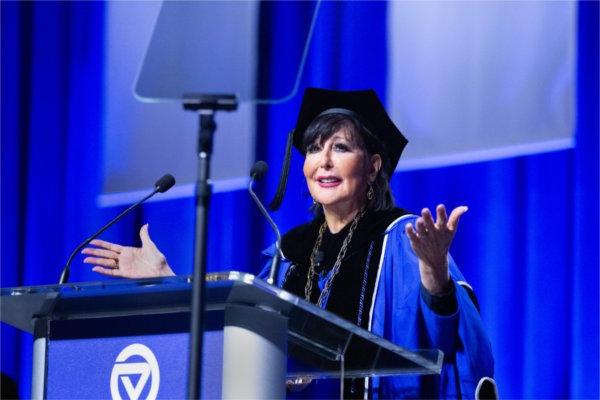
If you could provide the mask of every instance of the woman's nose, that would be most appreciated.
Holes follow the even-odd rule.
[[[329,149],[326,149],[321,152],[320,166],[324,168],[330,168],[332,167],[332,163],[331,152]]]

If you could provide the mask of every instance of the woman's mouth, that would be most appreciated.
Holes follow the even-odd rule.
[[[317,179],[318,185],[323,188],[329,188],[337,186],[341,183],[341,179],[334,177],[320,177],[318,178]]]

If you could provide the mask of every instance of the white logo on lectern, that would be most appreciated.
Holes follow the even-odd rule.
[[[153,353],[147,346],[137,343],[130,345],[123,349],[117,357],[111,373],[110,387],[112,399],[117,400],[122,400],[119,388],[121,382],[127,393],[130,400],[138,400],[150,377],[151,383],[150,389],[146,398],[150,400],[155,400],[157,396],[160,382],[160,374],[157,360]],[[145,362],[134,361],[130,362],[124,362],[134,356],[142,357]],[[140,375],[134,387],[131,379],[131,375]]]

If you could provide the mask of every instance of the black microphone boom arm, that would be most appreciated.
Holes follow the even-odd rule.
[[[281,250],[281,237],[280,232],[277,226],[258,197],[253,190],[253,185],[256,179],[260,179],[266,173],[267,165],[263,160],[256,162],[251,171],[251,179],[248,188],[249,193],[263,215],[266,218],[276,235],[276,250],[272,260],[269,277],[267,281],[270,285],[275,285],[280,262],[282,257]]]

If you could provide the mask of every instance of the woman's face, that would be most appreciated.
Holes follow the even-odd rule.
[[[336,208],[349,213],[358,210],[365,204],[368,184],[374,180],[381,165],[381,159],[379,155],[368,156],[365,150],[359,147],[347,132],[343,129],[338,131],[327,140],[320,144],[318,140],[307,147],[303,170],[311,196],[317,202],[323,205],[325,210]]]

